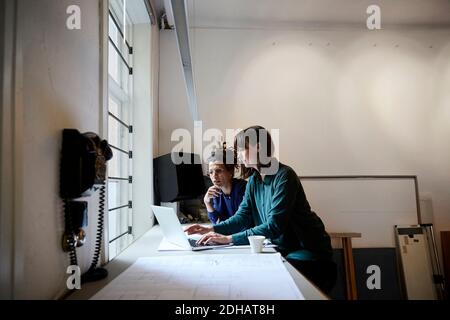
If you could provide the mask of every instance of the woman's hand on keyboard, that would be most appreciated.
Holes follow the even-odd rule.
[[[209,232],[197,241],[197,244],[202,245],[207,245],[212,243],[217,244],[229,244],[233,241],[231,236],[227,236],[213,232]]]
[[[189,227],[184,230],[188,235],[195,234],[205,234],[209,232],[213,231],[213,227],[208,227],[202,226],[198,224],[195,224]]]

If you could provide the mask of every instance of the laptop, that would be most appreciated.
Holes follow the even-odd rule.
[[[233,244],[216,244],[200,245],[196,243],[196,239],[188,237],[184,231],[182,227],[175,211],[173,208],[164,207],[156,206],[152,206],[152,209],[157,219],[163,234],[166,240],[171,243],[176,245],[183,249],[197,251],[231,246]]]

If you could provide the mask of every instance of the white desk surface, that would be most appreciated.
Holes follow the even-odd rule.
[[[131,245],[113,260],[104,266],[108,271],[108,277],[99,281],[82,284],[82,289],[74,292],[67,297],[68,300],[72,300],[89,299],[96,293],[121,273],[133,264],[139,257],[148,257],[165,255],[208,254],[245,253],[251,250],[247,248],[241,249],[229,249],[209,250],[193,252],[194,251],[170,251],[158,252],[157,249],[162,238],[162,234],[159,226],[155,226]],[[301,292],[306,300],[324,300],[329,299],[324,294],[313,285],[301,274],[287,262],[285,262],[286,267]]]

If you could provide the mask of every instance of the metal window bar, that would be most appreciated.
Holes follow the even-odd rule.
[[[112,37],[108,36],[110,42],[113,46],[115,50],[123,62],[126,66],[128,70],[130,75],[134,74],[133,73],[133,68],[129,66],[129,65],[126,60],[123,56],[120,50],[111,38]]]
[[[130,208],[129,204],[127,204],[125,205],[109,209],[108,210],[109,212],[114,211],[115,211],[125,208]]]
[[[116,27],[123,40],[124,40],[126,45],[128,49],[129,54],[133,54],[133,49],[129,44],[127,40],[126,40],[122,30],[121,29],[116,19],[110,9],[109,11],[109,15],[112,19],[112,20]]]
[[[121,238],[126,235],[130,234],[128,230],[127,231],[123,233],[109,241],[110,244],[115,241],[119,239],[120,238]]]
[[[118,122],[125,127],[130,131],[131,126],[127,124],[122,120],[113,114],[114,113],[108,112],[109,116],[110,116],[116,120]]]
[[[131,154],[128,152],[130,151],[126,151],[120,148],[113,145],[109,144],[110,147],[114,149],[127,155]]]
[[[108,177],[109,180],[115,180],[126,181],[130,181],[130,178],[116,177]]]

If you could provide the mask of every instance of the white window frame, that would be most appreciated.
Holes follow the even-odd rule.
[[[108,184],[117,184],[119,192],[116,203],[117,207],[121,207],[130,204],[130,207],[124,207],[120,209],[108,211],[115,208],[108,208],[107,231],[108,260],[112,259],[132,243],[133,239],[132,229],[133,225],[132,202],[132,182],[109,179]],[[132,68],[133,64],[133,58],[126,48],[122,51],[121,46],[126,46],[121,43],[122,39],[117,29],[118,39],[111,39],[118,42],[116,43],[128,64],[127,67],[118,55],[117,59],[119,74],[119,84],[109,73],[109,62],[108,65],[108,113],[110,99],[114,100],[119,106],[119,112],[116,116],[127,125],[132,127],[133,117],[132,118],[133,95],[133,76],[128,71],[128,67]],[[116,161],[119,161],[119,173],[117,178],[125,178],[132,177],[132,158],[126,159],[126,155],[116,149],[114,150]],[[118,7],[114,6],[115,2],[109,2],[107,18],[108,28],[108,57],[111,46],[109,38],[109,22],[112,14],[121,28],[121,23],[118,17],[122,16],[122,12],[117,12]],[[132,133],[129,132],[127,142],[122,144],[122,137],[117,137],[120,142],[116,147],[128,152],[132,152]],[[108,131],[110,121],[117,121],[120,129],[120,135],[124,132],[125,126],[108,114]],[[129,31],[121,30],[125,35],[125,39],[132,45],[132,36],[127,37],[127,34],[133,34]],[[131,19],[127,13],[124,18],[132,23]],[[108,200],[110,200],[112,190],[108,190]],[[110,227],[115,228],[114,233],[111,232]],[[123,88],[124,82],[127,88]],[[119,27],[114,24],[115,29]]]
[[[110,4],[116,0],[100,0],[102,4],[101,10],[103,19],[101,32],[102,42],[102,89],[101,104],[103,108],[101,112],[101,132],[103,136],[108,137],[108,122],[111,118],[108,114],[108,107],[110,94],[117,100],[127,101],[130,105],[136,120],[133,124],[133,132],[134,140],[130,150],[136,148],[138,152],[133,152],[133,162],[130,166],[130,176],[133,176],[133,188],[131,196],[133,211],[129,210],[129,219],[133,224],[129,243],[130,244],[152,227],[154,222],[151,206],[153,202],[153,167],[152,162],[157,134],[154,130],[155,126],[154,119],[157,101],[154,97],[158,78],[157,55],[154,51],[159,47],[155,41],[159,30],[156,24],[154,11],[149,0],[143,0],[134,6],[130,5],[133,0],[127,0],[127,5],[130,10],[130,16],[137,19],[133,29],[133,36],[138,43],[134,43],[133,60],[128,65],[133,66],[135,62],[139,63],[138,68],[133,69],[133,75],[140,84],[129,91],[128,97],[117,82],[111,81],[108,70],[109,47],[109,18]],[[114,259],[115,253],[109,250],[109,239],[112,238],[108,229],[110,216],[108,207],[105,211],[105,221],[102,262],[106,263]],[[149,26],[143,29],[143,23]],[[114,155],[119,152],[113,149]]]

